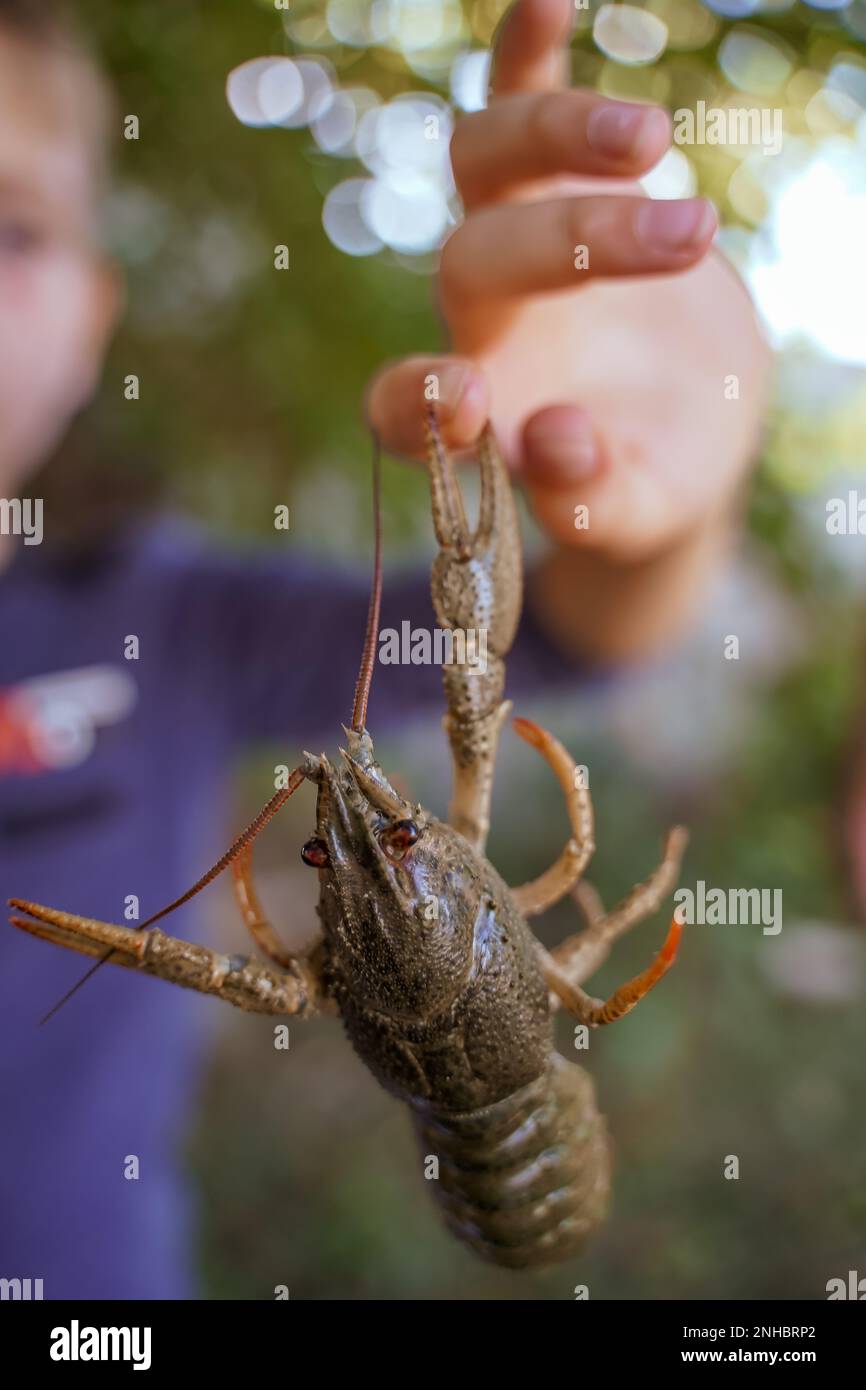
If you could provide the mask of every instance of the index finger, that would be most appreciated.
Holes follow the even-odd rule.
[[[504,18],[495,42],[490,87],[491,96],[514,92],[552,91],[568,85],[569,63],[568,46],[574,19],[573,0],[518,0]]]

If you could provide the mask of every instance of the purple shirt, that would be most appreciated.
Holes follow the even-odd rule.
[[[333,744],[349,712],[364,628],[370,578],[271,551],[235,552],[218,548],[191,524],[166,516],[136,526],[76,566],[62,566],[37,549],[21,548],[0,581],[0,892],[123,923],[125,896],[138,894],[141,920],[184,891],[230,842],[229,797],[232,758],[257,739],[279,738],[289,764],[319,736]],[[179,1155],[221,1006],[208,998],[116,968],[106,968],[43,1028],[37,1020],[85,972],[89,959],[35,940],[1,923],[0,931],[0,1278],[42,1278],[45,1298],[195,1298],[193,1246],[194,1205]],[[441,682],[428,666],[379,666],[371,698],[371,728],[443,713]],[[508,667],[510,694],[573,683],[584,674],[554,651],[526,613]],[[434,626],[427,573],[402,580],[386,577],[382,627]],[[166,929],[189,939],[202,939],[201,915],[195,901]],[[131,1182],[122,1173],[126,1155],[139,1156],[142,1176]]]

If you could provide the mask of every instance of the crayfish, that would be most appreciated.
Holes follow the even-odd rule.
[[[457,663],[443,667],[447,712],[444,721],[453,761],[453,794],[447,822],[401,796],[378,764],[365,719],[376,650],[381,590],[381,534],[378,462],[375,468],[376,555],[369,617],[351,724],[337,762],[309,753],[222,858],[184,895],[133,930],[15,899],[14,925],[55,944],[216,996],[249,1011],[302,1018],[337,1012],[355,1049],[382,1086],[408,1106],[425,1161],[436,1157],[434,1188],[448,1227],[476,1253],[500,1265],[518,1268],[558,1261],[572,1255],[607,1213],[611,1167],[609,1135],[588,1072],[563,1058],[554,1047],[552,1017],[560,1005],[590,1029],[613,1022],[631,1010],[673,964],[682,927],[675,917],[660,953],[649,967],[603,1002],[582,989],[621,935],[657,908],[674,886],[686,837],[682,828],[670,830],[656,871],[608,913],[589,890],[578,895],[587,920],[583,929],[551,952],[542,947],[527,922],[577,888],[594,848],[591,797],[566,749],[552,735],[524,718],[513,726],[546,760],[561,786],[572,833],[554,864],[536,880],[510,888],[485,856],[496,748],[511,703],[504,700],[505,660],[518,626],[523,588],[519,524],[510,480],[489,425],[479,439],[480,499],[477,526],[469,528],[455,470],[430,410],[428,464],[438,554],[432,568],[432,603],[443,630],[486,632],[485,669]],[[317,786],[316,827],[300,854],[319,874],[320,939],[305,955],[287,952],[264,914],[252,878],[252,842],[304,781]],[[154,925],[230,866],[241,918],[266,962],[229,955],[167,935]]]

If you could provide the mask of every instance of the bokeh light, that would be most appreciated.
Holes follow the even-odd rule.
[[[730,83],[738,89],[758,95],[769,95],[782,88],[793,70],[793,57],[788,55],[776,39],[748,28],[742,27],[732,30],[721,42],[718,52],[718,65]]]
[[[850,0],[804,0],[804,3],[815,9],[828,11],[841,10],[845,8],[850,4]]]
[[[377,4],[367,4],[357,0],[329,0],[326,13],[327,25],[334,39],[353,47],[364,48],[371,44],[384,42],[388,38],[387,7]]]
[[[728,18],[743,18],[754,14],[759,8],[760,0],[703,0],[709,7],[719,15]]]
[[[666,199],[690,197],[697,192],[697,180],[695,171],[691,162],[681,149],[672,146],[652,170],[642,178],[641,183],[646,193],[653,197]]]
[[[854,61],[853,55],[847,55],[845,59],[841,60],[833,65],[828,76],[825,91],[825,97],[831,108],[837,111],[844,120],[858,119],[866,110],[866,64],[863,60]]]
[[[325,106],[333,90],[332,68],[322,59],[292,59],[280,57],[265,57],[247,61],[229,73],[226,85],[227,101],[234,114],[243,124],[255,127],[275,126],[297,128],[307,125]]]
[[[324,103],[319,113],[311,122],[311,130],[318,146],[325,153],[336,156],[352,157],[355,151],[354,142],[359,122],[364,115],[381,104],[378,95],[369,88],[344,88],[332,93],[330,99]]]
[[[649,11],[631,5],[619,4],[606,4],[599,9],[593,25],[593,37],[597,47],[609,57],[626,64],[641,64],[653,62],[665,49],[668,37],[667,27],[663,20]]]
[[[491,64],[491,54],[489,50],[475,50],[458,55],[452,66],[450,83],[452,98],[456,106],[467,112],[483,109],[487,103],[487,93]]]
[[[384,244],[371,230],[362,214],[361,205],[369,180],[361,179],[348,179],[336,186],[325,199],[322,216],[323,225],[330,240],[339,249],[351,256],[365,256],[374,254],[382,249]]]
[[[226,95],[230,107],[239,121],[248,126],[268,126],[280,123],[300,106],[303,98],[303,82],[296,64],[290,59],[266,57],[247,61],[229,73],[226,86]]]
[[[388,176],[368,181],[362,202],[362,213],[371,231],[387,245],[398,251],[415,254],[433,249],[440,244],[449,222],[449,211],[440,186],[433,180],[409,173],[389,172]]]

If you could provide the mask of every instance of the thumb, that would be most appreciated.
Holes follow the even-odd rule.
[[[487,418],[489,410],[489,388],[483,372],[471,359],[452,356],[430,357],[417,355],[387,364],[377,373],[368,387],[366,405],[369,422],[379,435],[385,448],[408,457],[423,458],[426,452],[425,407],[432,398],[437,401],[444,444],[453,449],[466,448],[476,440]],[[430,395],[431,387],[435,388],[435,398]]]

